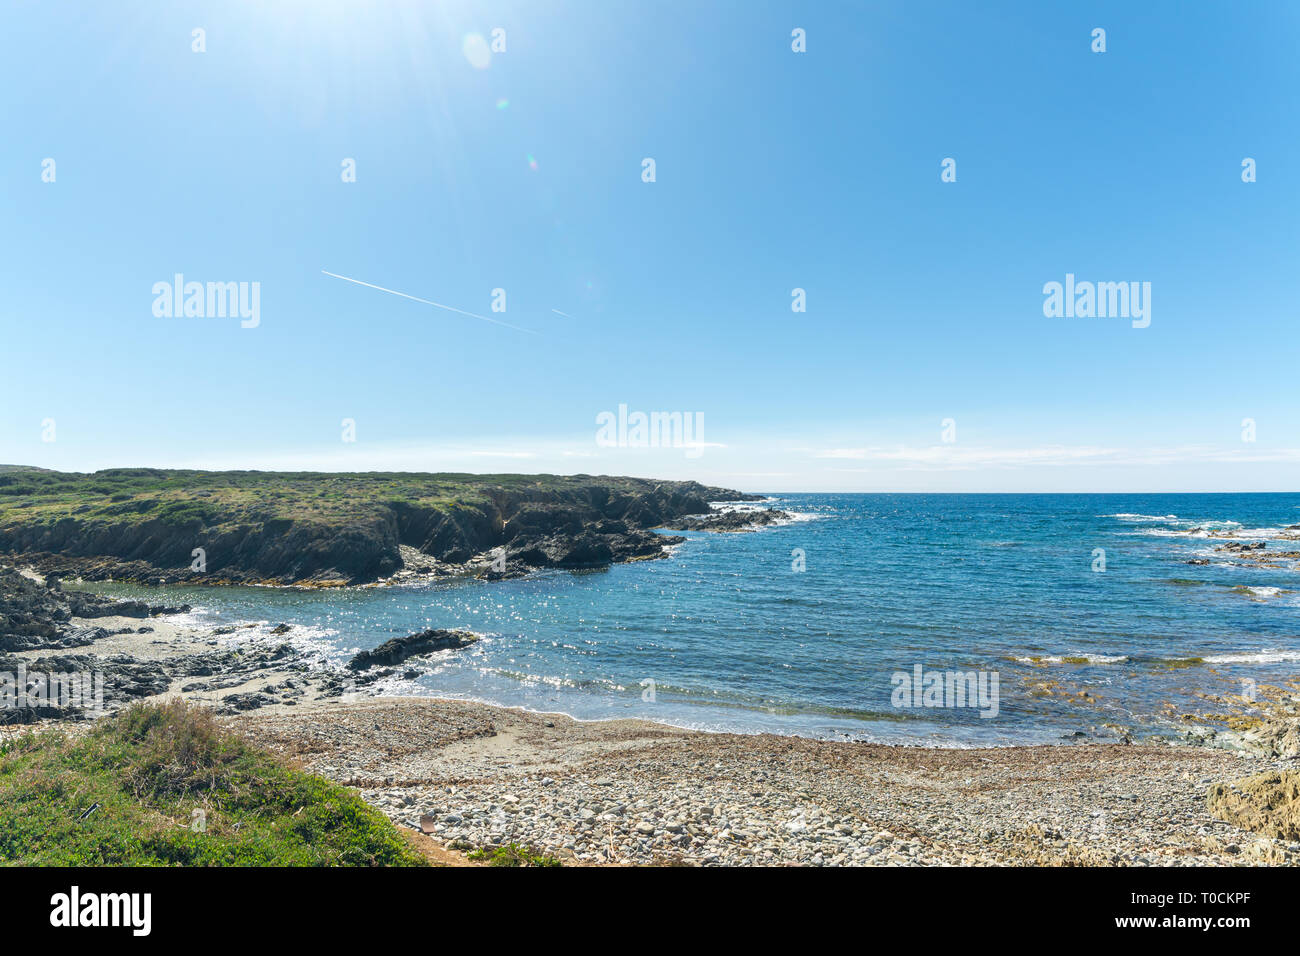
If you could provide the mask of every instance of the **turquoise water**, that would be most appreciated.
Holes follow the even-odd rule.
[[[1270,540],[1300,521],[1300,495],[808,495],[775,496],[771,504],[797,514],[799,521],[748,534],[689,534],[668,560],[622,565],[597,573],[548,572],[492,584],[469,579],[392,587],[333,590],[152,588],[197,606],[193,619],[210,624],[244,621],[295,624],[291,637],[332,660],[427,627],[466,628],[488,635],[476,648],[443,654],[417,678],[386,681],[387,692],[460,697],[570,714],[580,718],[643,717],[691,727],[925,743],[1002,743],[1057,740],[1076,731],[1105,737],[1114,723],[1154,734],[1178,730],[1164,710],[1206,710],[1197,693],[1242,693],[1245,678],[1264,684],[1300,675],[1300,594],[1285,593],[1300,582],[1294,561],[1275,571],[1230,563],[1207,533],[1224,530],[1245,539]],[[911,674],[918,663],[925,670],[975,670],[998,673],[998,716],[983,718],[975,707],[896,707],[894,673]],[[128,596],[139,589],[109,584],[98,589]],[[1095,549],[1105,549],[1105,572],[1094,571]],[[794,549],[802,549],[806,571],[793,570]]]

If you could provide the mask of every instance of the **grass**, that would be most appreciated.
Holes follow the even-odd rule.
[[[562,866],[560,860],[544,855],[533,848],[514,843],[510,843],[496,848],[480,848],[468,853],[468,859],[487,863],[492,866],[507,867],[558,867]]]
[[[425,865],[425,858],[379,813],[346,788],[304,772],[218,728],[207,710],[178,701],[163,705],[138,705],[100,722],[84,735],[72,736],[56,729],[27,734],[0,746],[0,863],[27,865],[246,865],[250,866],[377,865]]]
[[[565,527],[627,512],[645,517],[644,500],[656,508],[707,510],[706,501],[737,497],[741,493],[687,482],[666,482],[628,477],[433,473],[345,473],[166,470],[142,468],[110,469],[84,475],[0,465],[0,554],[39,556],[44,570],[99,580],[106,577],[154,583],[159,576],[208,584],[305,584],[319,586],[371,582],[401,568],[400,545],[428,549],[431,556],[457,564],[505,541],[507,525],[522,511],[530,513],[517,527]]]
[[[501,493],[579,492],[595,483],[612,490],[642,493],[661,483],[653,480],[602,476],[597,480],[589,476],[435,473],[345,473],[169,470],[142,468],[109,469],[93,473],[65,473],[21,466],[0,465],[0,528],[55,524],[72,517],[83,529],[158,520],[175,525],[215,527],[270,520],[333,523],[352,522],[402,505],[446,511],[484,505]]]
[[[0,473],[0,524],[52,523],[73,516],[84,525],[111,524],[158,519],[174,525],[197,522],[204,526],[226,521],[286,519],[294,520],[343,521],[374,510],[374,506],[399,501],[444,508],[487,501],[487,487],[518,482],[519,476],[430,475],[393,473],[347,474],[182,471],[151,469],[114,469],[88,474],[12,469]]]

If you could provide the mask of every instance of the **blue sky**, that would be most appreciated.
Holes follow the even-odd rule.
[[[1296,270],[1300,241],[1300,8],[1292,4],[635,2],[6,4],[0,18],[3,375],[0,379],[0,460],[79,470],[122,465],[619,473],[696,479],[751,490],[1036,491],[1295,490],[1300,467]],[[1082,280],[1151,282],[1151,326],[1137,330],[1124,318],[1045,318],[1043,286],[1070,273]],[[259,282],[259,326],[224,317],[155,317],[152,287],[180,272],[191,281]],[[595,417],[620,406],[701,416],[703,448],[600,447]],[[519,331],[323,275],[326,270],[532,331]],[[472,62],[481,47],[502,28],[507,49]],[[791,312],[792,289],[806,289],[807,312]],[[957,182],[940,182],[944,158],[956,159]],[[791,51],[792,29],[806,30],[807,53]],[[1243,158],[1256,160],[1258,181],[1242,183]],[[1106,29],[1106,53],[1091,51],[1095,27]],[[495,288],[506,289],[506,312],[490,311]],[[343,159],[356,160],[356,182],[341,181]],[[655,159],[656,182],[642,182],[644,158]],[[342,419],[354,419],[356,442],[342,441]],[[206,52],[192,52],[193,29],[204,29]],[[55,160],[55,182],[42,182],[44,159]]]

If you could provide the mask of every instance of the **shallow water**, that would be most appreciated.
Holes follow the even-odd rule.
[[[1057,740],[1076,731],[1104,737],[1111,723],[1176,734],[1178,722],[1163,711],[1209,710],[1196,693],[1241,693],[1247,679],[1263,685],[1300,674],[1300,599],[1298,570],[1234,566],[1212,548],[1224,541],[1199,536],[1216,529],[1263,541],[1300,521],[1300,495],[818,495],[776,496],[773,505],[797,513],[800,520],[750,534],[693,534],[665,560],[622,565],[597,573],[548,572],[491,584],[467,578],[392,587],[319,591],[258,588],[149,588],[152,599],[195,604],[192,620],[206,624],[252,621],[294,624],[293,640],[339,662],[358,650],[429,627],[466,628],[488,636],[472,649],[442,653],[417,679],[386,681],[385,691],[459,697],[570,714],[578,718],[643,717],[691,727],[938,744],[991,744]],[[917,664],[924,670],[997,673],[997,716],[984,718],[975,706],[897,707],[895,674],[911,677]],[[108,583],[94,589],[122,596],[139,595],[141,588]],[[1105,551],[1105,571],[1094,571],[1097,548]],[[802,549],[805,570],[797,572],[795,549]]]

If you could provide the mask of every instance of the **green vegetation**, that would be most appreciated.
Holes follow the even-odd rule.
[[[629,528],[645,534],[651,526],[682,514],[706,512],[710,500],[739,497],[737,492],[686,482],[599,476],[277,472],[111,469],[86,475],[0,465],[0,554],[35,556],[43,570],[95,580],[197,579],[206,584],[303,584],[325,586],[381,580],[402,568],[401,545],[413,547],[438,560],[457,565],[508,541],[529,556],[524,565],[607,565],[601,554],[624,561],[662,552],[651,540],[627,541]],[[628,519],[628,528],[613,527],[595,549],[578,542],[551,555],[537,549],[547,536],[603,521]],[[196,548],[203,548],[202,567],[191,567]]]
[[[529,866],[544,867],[558,867],[562,865],[558,859],[544,855],[531,847],[526,847],[516,843],[510,843],[493,849],[479,848],[469,853],[467,858],[477,861],[486,861],[490,866],[513,867]]]
[[[138,705],[100,722],[86,734],[74,737],[56,729],[27,735],[0,745],[0,862],[27,865],[424,865],[424,859],[387,819],[347,789],[301,771],[219,729],[207,710],[178,701],[165,705]]]
[[[0,525],[43,519],[53,521],[76,514],[78,521],[114,523],[125,518],[161,518],[175,524],[191,520],[208,521],[220,513],[224,518],[270,516],[294,519],[347,519],[373,510],[373,506],[402,504],[446,509],[461,505],[481,505],[491,501],[494,492],[580,491],[593,483],[589,476],[520,475],[478,475],[447,473],[343,473],[228,471],[224,472],[148,469],[110,469],[89,474],[56,472],[18,466],[0,466]],[[628,478],[601,478],[601,486],[638,493],[653,487],[659,482]]]
[[[478,475],[458,473],[348,473],[168,470],[140,468],[104,470],[90,474],[57,472],[23,466],[0,465],[0,527],[54,523],[73,516],[84,527],[159,519],[171,524],[232,524],[279,519],[291,521],[350,522],[393,507],[429,508],[444,511],[490,504],[501,494],[570,493],[581,497],[596,484],[612,492],[645,493],[664,483],[646,478],[500,474]]]

